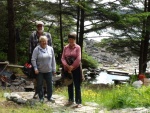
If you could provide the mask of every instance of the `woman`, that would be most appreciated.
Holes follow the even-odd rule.
[[[73,82],[72,84],[68,86],[68,93],[69,99],[67,104],[65,105],[72,105],[74,102],[74,85],[75,87],[75,97],[76,107],[81,107],[81,101],[82,103],[81,96],[81,80],[80,82],[81,74],[80,66],[81,60],[81,50],[80,46],[76,44],[76,34],[74,33],[70,33],[68,36],[68,40],[69,44],[64,47],[61,60],[64,68],[64,71],[68,71],[68,73],[72,73],[73,78]],[[71,61],[72,59],[73,61],[73,62]],[[71,62],[73,63],[70,63]]]
[[[43,87],[43,79],[45,79],[47,86],[47,97],[48,101],[54,102],[55,101],[51,98],[52,96],[52,75],[55,74],[56,70],[56,65],[54,51],[52,47],[47,45],[48,40],[46,36],[40,36],[39,39],[39,45],[35,48],[33,52],[31,61],[34,68],[35,74],[37,75],[36,80],[37,78],[37,90],[40,101],[43,102],[44,100]]]
[[[34,48],[38,45],[39,45],[39,37],[43,35],[47,36],[48,40],[48,45],[51,46],[52,46],[52,39],[51,34],[44,31],[44,23],[41,21],[36,21],[36,31],[33,31],[29,38],[29,63],[31,63],[31,59]],[[33,78],[33,82],[35,91],[35,93],[33,97],[34,98],[36,98],[37,94],[36,88],[37,90],[36,86],[37,88],[37,83],[35,82],[37,82],[35,78]],[[46,83],[44,79],[44,86],[43,84],[44,91],[44,95],[47,94]],[[32,76],[36,76],[34,74],[34,72]]]

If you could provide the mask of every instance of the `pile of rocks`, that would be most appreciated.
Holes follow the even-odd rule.
[[[4,97],[8,100],[10,101],[14,101],[14,102],[19,104],[23,104],[27,103],[28,100],[33,98],[34,92],[29,92],[31,93],[27,92],[14,92],[10,93],[4,93]]]
[[[128,71],[128,72],[133,74],[134,72],[135,74],[135,68],[138,73],[138,57],[130,56],[121,57],[118,53],[113,53],[109,52],[104,48],[97,48],[93,46],[96,42],[97,41],[91,40],[85,40],[85,51],[91,56],[98,61],[99,64],[101,64],[101,67],[108,68],[113,68],[115,69]],[[148,67],[150,67],[149,63],[148,62]]]

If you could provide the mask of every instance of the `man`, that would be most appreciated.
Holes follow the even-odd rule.
[[[41,21],[36,21],[36,24],[37,30],[33,32],[29,38],[29,56],[30,54],[29,59],[31,60],[32,53],[34,49],[38,44],[39,46],[39,37],[43,35],[47,37],[48,39],[48,45],[51,46],[52,46],[52,41],[51,34],[46,32],[44,32],[44,23]]]
[[[36,29],[37,27],[36,31],[33,31],[29,38],[29,63],[31,63],[31,59],[34,48],[38,45],[39,45],[39,37],[42,36],[46,36],[48,39],[48,45],[51,46],[52,46],[52,41],[51,34],[47,32],[44,32],[44,23],[41,21],[36,21]],[[36,98],[37,93],[36,88],[37,82],[36,84],[36,79],[33,79],[34,86],[35,90],[35,94],[34,94],[33,98]],[[46,94],[46,86],[45,88],[46,85],[44,80],[44,94]]]

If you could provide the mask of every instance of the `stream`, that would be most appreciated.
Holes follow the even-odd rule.
[[[114,83],[113,79],[118,80],[129,80],[130,77],[129,76],[125,76],[124,74],[124,76],[120,75],[116,75],[108,74],[107,72],[103,71],[101,71],[97,77],[93,80],[89,81],[93,84],[113,84]]]

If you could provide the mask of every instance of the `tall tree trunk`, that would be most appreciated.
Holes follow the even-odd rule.
[[[77,39],[76,40],[79,45],[79,31],[80,19],[80,8],[78,4],[77,9]],[[78,3],[80,3],[80,0],[78,0]]]
[[[14,0],[7,0],[8,10],[8,27],[9,33],[8,48],[8,54],[7,52],[8,61],[11,63],[16,63],[17,62],[16,53],[16,43],[15,32],[14,17],[14,7],[13,6]]]
[[[150,28],[149,30],[150,22],[150,16],[148,16],[146,21],[144,22],[143,23],[143,35],[142,33],[143,39],[141,41],[140,53],[139,66],[139,75],[141,73],[145,73],[146,72],[147,64],[147,58],[148,50],[149,42]],[[145,0],[145,12],[150,12],[150,0]]]
[[[144,46],[144,39],[141,40],[140,51],[139,64],[139,74],[142,73],[144,73],[143,67],[143,63],[144,59],[143,61],[144,57],[143,59]],[[145,27],[145,22],[142,23],[144,23],[143,28],[143,33],[142,37],[144,37],[145,29],[144,25]]]
[[[85,13],[83,8],[82,7],[81,10],[81,14],[80,18],[81,16],[80,23],[80,31],[79,40],[79,44],[81,48],[81,54],[82,52],[83,44],[84,30],[84,15],[85,17],[84,13]],[[85,3],[83,1],[83,4],[82,3],[83,7],[85,6],[83,5]]]
[[[59,4],[60,14],[60,33],[61,45],[61,51],[63,51],[63,45],[64,47],[63,42],[62,29],[62,5],[61,0],[59,0]]]

